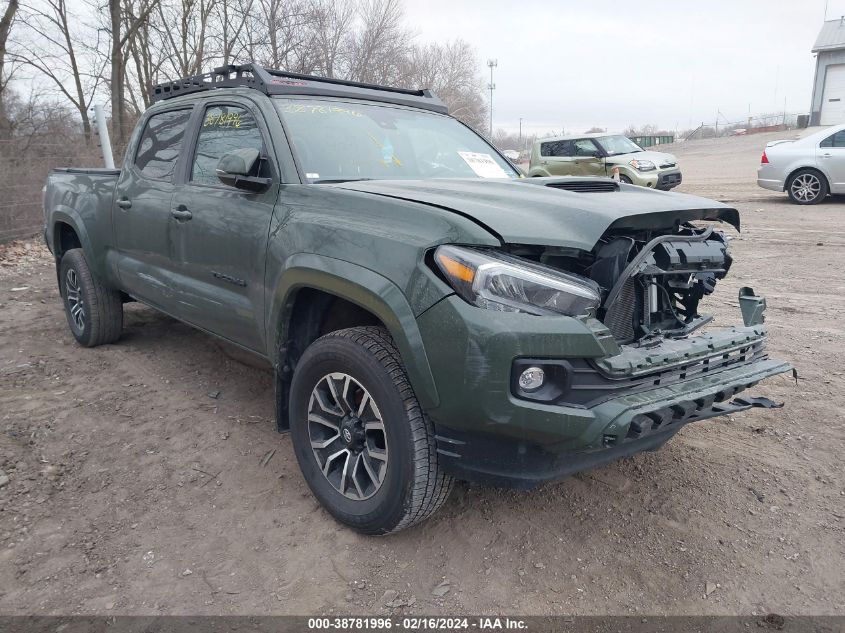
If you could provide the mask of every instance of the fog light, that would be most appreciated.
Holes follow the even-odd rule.
[[[533,366],[524,370],[520,375],[518,381],[520,388],[528,392],[536,391],[538,389],[543,386],[545,379],[545,373],[543,369],[539,367]]]

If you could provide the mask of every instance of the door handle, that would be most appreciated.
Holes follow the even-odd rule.
[[[831,156],[831,154],[829,153],[824,153],[822,156],[825,158],[830,158]]]
[[[118,207],[125,210],[131,208],[132,204],[131,200],[127,198],[123,197],[125,198],[118,199],[117,204]]]
[[[183,205],[179,205],[177,208],[171,211],[171,215],[178,220],[182,221],[186,221],[192,219],[192,213]]]

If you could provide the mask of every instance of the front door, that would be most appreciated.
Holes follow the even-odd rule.
[[[579,139],[574,142],[574,155],[575,173],[580,176],[606,176],[605,166],[602,152],[592,139],[587,138],[585,139]]]
[[[171,203],[174,190],[174,180],[193,108],[183,108],[154,113],[146,122],[133,157],[122,171],[116,190],[113,224],[117,249],[117,269],[124,289],[133,296],[171,314],[178,314],[178,295],[173,277],[179,273],[173,269],[171,235]]]
[[[177,189],[172,200],[174,247],[183,275],[181,316],[188,321],[246,347],[258,351],[264,350],[264,272],[267,243],[273,207],[278,194],[278,172],[267,152],[266,132],[261,114],[249,100],[220,103],[208,102],[204,105],[185,183]],[[244,148],[257,149],[262,157],[253,175],[272,178],[273,184],[262,193],[252,193],[224,185],[216,176],[217,163],[225,153]]]

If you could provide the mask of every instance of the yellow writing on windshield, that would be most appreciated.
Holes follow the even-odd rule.
[[[282,107],[282,111],[286,113],[297,113],[320,114],[328,115],[333,114],[338,114],[359,117],[364,116],[359,112],[348,108],[337,106],[329,106],[313,104],[286,104]]]

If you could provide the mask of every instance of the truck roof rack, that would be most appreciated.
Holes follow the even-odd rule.
[[[210,72],[186,77],[174,81],[161,83],[154,86],[151,95],[153,103],[183,95],[221,88],[246,87],[258,90],[267,95],[288,95],[345,97],[370,100],[417,107],[441,113],[448,113],[448,107],[429,90],[411,90],[275,70],[267,69],[257,64],[230,65],[219,67]]]

